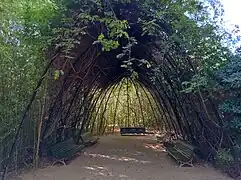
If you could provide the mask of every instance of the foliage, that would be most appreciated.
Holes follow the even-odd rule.
[[[134,0],[121,1],[115,0],[111,2],[107,0],[102,1],[96,0],[92,1],[86,0],[81,1],[62,1],[61,5],[70,19],[73,15],[72,11],[80,12],[77,17],[78,22],[76,27],[72,21],[70,28],[58,28],[57,32],[61,31],[64,35],[58,36],[58,38],[52,40],[57,42],[57,47],[62,47],[66,53],[66,57],[69,57],[70,51],[81,40],[77,40],[73,37],[70,37],[69,34],[84,36],[90,28],[95,27],[100,30],[95,34],[91,34],[94,40],[94,44],[101,44],[102,51],[109,51],[114,50],[121,46],[125,47],[117,57],[121,59],[124,67],[129,68],[132,73],[134,73],[132,66],[134,61],[141,61],[144,59],[138,59],[130,55],[133,48],[139,43],[134,34],[129,34],[132,28],[141,26],[141,36],[148,35],[152,37],[151,41],[156,44],[166,52],[172,50],[173,45],[178,44],[183,54],[188,55],[190,59],[196,66],[193,70],[193,75],[192,79],[188,79],[183,85],[184,92],[195,92],[199,89],[211,89],[215,84],[213,80],[216,71],[225,64],[230,54],[229,49],[224,46],[224,41],[228,45],[228,43],[233,42],[234,36],[223,28],[223,11],[222,6],[219,0],[199,1],[195,0],[185,1],[180,0],[176,1],[160,1],[156,2],[151,0],[138,2]],[[130,12],[132,8],[133,14],[125,14],[116,10],[120,7],[129,6]],[[120,15],[125,16],[126,19],[119,19]],[[157,76],[160,75],[157,68]],[[239,30],[236,28],[235,33]],[[134,41],[137,43],[129,43]],[[66,49],[69,51],[67,54]]]
[[[224,100],[220,105],[220,111],[222,114],[225,120],[226,126],[230,130],[238,145],[241,145],[241,123],[240,125],[241,119],[240,120],[241,114],[241,90],[241,75],[240,71],[241,67],[241,55],[238,53],[232,56],[231,56],[227,64],[221,69],[217,72],[217,80],[220,86],[220,91],[221,89],[224,93],[225,97],[224,96]]]
[[[56,6],[48,0],[40,0],[34,1],[28,0],[10,1],[4,0],[0,2],[0,81],[0,97],[1,101],[0,106],[0,164],[3,165],[12,144],[13,137],[15,134],[24,110],[40,76],[46,63],[45,56],[46,41],[48,40],[50,34],[49,23],[49,19],[53,17],[56,10]],[[32,134],[23,139],[23,150],[34,138],[33,134],[39,111],[31,114],[29,124],[33,127],[24,133]],[[35,107],[37,111],[40,106],[40,102],[41,96],[36,102]],[[40,89],[40,94],[43,94],[42,89]]]
[[[193,61],[197,64],[197,68],[193,70],[196,75],[203,79],[213,74],[223,63],[227,58],[228,49],[221,44],[222,39],[226,39],[225,32],[217,24],[220,23],[220,19],[222,15],[222,10],[219,1],[211,1],[204,3],[196,0],[186,1],[150,1],[152,0],[138,2],[134,0],[122,1],[115,0],[110,3],[108,0],[101,1],[97,0],[92,1],[86,0],[81,1],[69,1],[62,4],[66,6],[65,10],[70,14],[72,10],[80,9],[76,12],[80,12],[77,17],[78,23],[77,27],[72,22],[69,29],[63,28],[58,30],[62,31],[68,36],[58,38],[57,42],[57,46],[66,47],[64,42],[59,44],[59,40],[65,41],[68,39],[67,44],[72,41],[72,45],[78,44],[77,40],[72,37],[69,37],[68,34],[80,34],[85,35],[88,27],[95,27],[100,29],[97,35],[95,34],[91,34],[94,39],[94,44],[100,43],[103,51],[109,51],[119,48],[120,42],[123,46],[127,46],[129,38],[136,38],[134,34],[129,34],[131,28],[141,26],[142,36],[147,35],[153,36],[152,41],[157,44],[167,52],[171,49],[173,44],[178,44],[184,54],[190,55],[191,61]],[[129,10],[133,9],[133,13],[132,15],[119,12],[115,9],[123,6],[129,6]],[[118,19],[119,15],[126,16],[126,19]],[[193,83],[199,83],[198,78],[192,80]],[[124,59],[128,58],[129,60],[134,57],[128,56]],[[132,44],[129,48],[132,48],[136,44]],[[209,12],[214,12],[212,17]],[[128,40],[124,41],[123,42],[123,37]],[[75,30],[79,28],[79,33]],[[209,82],[209,77],[205,81]]]

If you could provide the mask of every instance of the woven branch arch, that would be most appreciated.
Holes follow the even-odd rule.
[[[158,107],[156,120],[161,120],[166,128],[181,136],[186,140],[198,146],[202,151],[205,158],[213,158],[219,146],[233,148],[233,142],[229,134],[223,129],[224,125],[222,120],[219,116],[215,102],[208,93],[200,90],[196,93],[183,93],[183,82],[190,81],[195,74],[197,67],[196,61],[189,56],[179,43],[170,40],[173,30],[164,20],[156,22],[158,26],[158,35],[145,33],[142,24],[139,22],[138,17],[146,16],[146,20],[150,20],[151,16],[146,12],[143,11],[138,3],[133,3],[127,4],[117,3],[112,6],[106,6],[107,10],[113,11],[115,15],[111,22],[116,21],[121,23],[124,20],[128,22],[129,27],[126,31],[129,37],[122,36],[117,38],[119,45],[108,50],[103,50],[103,44],[97,41],[101,34],[108,34],[108,27],[106,22],[95,18],[90,19],[81,17],[82,13],[75,10],[69,16],[71,22],[65,22],[60,25],[65,31],[57,33],[56,43],[60,44],[69,40],[71,41],[71,46],[63,45],[49,50],[48,54],[56,54],[50,61],[38,84],[21,122],[10,155],[11,156],[17,141],[20,135],[20,131],[28,114],[37,92],[43,81],[47,81],[48,85],[48,104],[44,111],[45,119],[41,125],[40,142],[40,152],[43,153],[49,145],[56,143],[70,137],[78,137],[84,131],[92,131],[94,121],[92,121],[98,103],[102,103],[106,97],[108,103],[109,96],[116,90],[122,86],[118,84],[124,79],[128,79],[130,84],[136,87],[139,86],[146,97],[153,100]],[[104,17],[103,12],[98,13],[90,12],[93,18],[95,16]],[[54,80],[52,76],[56,71],[57,68],[59,75],[58,80]],[[107,37],[108,43],[112,42]],[[61,75],[62,70],[65,73]]]
[[[118,83],[124,78],[128,78],[148,90],[160,108],[161,114],[165,114],[165,119],[167,127],[183,137],[187,140],[204,149],[208,149],[206,155],[208,156],[216,150],[220,145],[225,144],[230,147],[232,142],[229,136],[223,130],[223,123],[217,112],[216,106],[208,96],[208,92],[201,92],[193,94],[182,93],[183,87],[182,83],[191,79],[194,75],[197,67],[194,61],[175,42],[165,46],[169,42],[168,37],[172,30],[165,22],[159,22],[159,26],[162,28],[158,36],[142,34],[143,30],[141,26],[138,22],[138,15],[126,15],[132,11],[138,14],[137,10],[130,10],[130,6],[115,6],[121,9],[115,10],[116,18],[121,20],[123,19],[127,20],[130,27],[127,31],[130,37],[134,37],[135,41],[122,37],[117,40],[121,44],[116,48],[109,51],[103,51],[101,43],[95,43],[100,34],[107,31],[104,23],[98,22],[87,23],[85,27],[85,33],[75,37],[81,39],[78,43],[77,42],[66,57],[65,50],[58,49],[58,55],[55,59],[52,69],[62,69],[64,73],[57,82],[53,82],[55,91],[51,99],[52,104],[49,109],[48,116],[42,135],[43,139],[53,133],[57,134],[56,130],[63,132],[65,127],[76,127],[80,122],[82,125],[81,132],[84,128],[84,124],[88,124],[91,113],[95,107],[95,102],[99,100],[101,94],[105,94],[109,90],[114,91]],[[79,13],[73,15],[74,23],[70,28],[84,27],[78,20]],[[129,51],[129,57],[123,54],[124,50]],[[139,8],[133,4],[132,8]],[[99,96],[94,95],[99,93]]]

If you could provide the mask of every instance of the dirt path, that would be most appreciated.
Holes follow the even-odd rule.
[[[82,155],[68,165],[66,166],[54,167],[50,167],[26,174],[21,177],[24,180],[232,180],[221,174],[221,173],[210,168],[201,167],[189,168],[179,168],[173,160],[165,153],[160,150],[155,149],[155,141],[150,137],[131,137],[109,136],[102,137],[99,144],[86,150]]]

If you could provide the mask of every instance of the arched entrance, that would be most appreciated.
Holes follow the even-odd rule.
[[[186,92],[185,85],[195,77],[199,66],[193,57],[188,54],[188,49],[182,47],[181,43],[173,37],[174,32],[182,29],[174,29],[171,23],[173,19],[167,16],[168,21],[161,18],[161,14],[154,15],[152,6],[157,10],[162,5],[153,6],[153,4],[133,2],[124,3],[116,1],[112,4],[106,2],[100,5],[97,1],[84,1],[73,5],[66,14],[68,20],[61,23],[49,50],[51,57],[24,112],[19,126],[16,130],[15,137],[10,137],[14,144],[6,150],[10,157],[3,160],[3,167],[5,171],[8,166],[14,169],[25,161],[25,155],[32,154],[32,160],[38,159],[39,155],[43,155],[50,145],[60,142],[72,136],[74,131],[78,135],[85,131],[101,133],[106,129],[106,124],[102,123],[106,113],[106,108],[111,103],[110,96],[121,86],[123,79],[127,79],[126,92],[127,103],[121,107],[126,107],[126,121],[119,124],[130,126],[130,117],[139,117],[131,114],[129,104],[132,100],[130,94],[131,87],[136,94],[137,101],[141,100],[139,92],[145,97],[147,105],[152,109],[154,118],[160,129],[164,127],[180,135],[187,141],[199,147],[204,153],[205,158],[213,158],[218,148],[223,147],[233,148],[233,142],[228,132],[224,131],[224,124],[217,111],[217,106],[207,91],[201,91],[199,84],[195,93]],[[144,114],[144,105],[139,101],[139,107],[143,125],[147,123]],[[25,138],[27,132],[33,135],[29,139]],[[85,11],[82,7],[88,7],[94,8]],[[117,118],[114,112],[113,121]],[[156,109],[150,105],[155,103]],[[44,97],[37,100],[37,96]],[[35,127],[29,130],[28,126]],[[39,119],[33,122],[32,119]],[[155,22],[151,20],[155,17]],[[115,107],[115,112],[119,109]],[[26,150],[28,146],[32,148]]]

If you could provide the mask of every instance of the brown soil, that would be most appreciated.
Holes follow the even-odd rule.
[[[231,180],[231,179],[210,167],[199,166],[191,167],[184,167],[180,168],[166,153],[159,145],[155,143],[154,136],[131,137],[111,136],[106,136],[100,138],[100,143],[92,147],[87,149],[76,159],[66,166],[54,166],[27,173],[18,178],[24,180],[116,180],[190,180]]]

